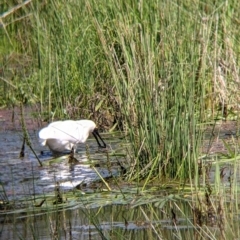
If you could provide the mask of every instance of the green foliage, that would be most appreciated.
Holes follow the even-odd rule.
[[[1,51],[2,73],[1,92],[10,87],[8,93],[3,94],[0,100],[2,104],[16,104],[24,99],[28,102],[40,103],[41,113],[49,119],[58,118],[90,118],[109,129],[114,125],[128,133],[128,139],[130,144],[131,167],[127,176],[131,179],[146,179],[146,183],[156,175],[159,179],[177,177],[183,179],[191,179],[198,170],[197,164],[199,145],[202,137],[201,129],[196,126],[207,118],[206,112],[211,109],[213,115],[217,104],[233,103],[233,96],[238,97],[235,84],[238,80],[239,34],[236,30],[239,13],[233,9],[240,9],[238,1],[227,2],[195,1],[117,1],[104,0],[100,2],[96,0],[82,1],[63,1],[51,0],[47,2],[35,1],[13,9],[14,4],[5,3],[2,8],[5,13],[1,18],[3,29]]]
[[[190,15],[178,6],[173,5],[170,12],[168,8],[169,6],[156,1],[152,6],[144,2],[138,5],[110,5],[107,11],[111,13],[108,20],[99,18],[93,13],[97,11],[94,4],[89,7],[89,11],[92,15],[100,39],[104,48],[108,63],[113,76],[119,99],[121,114],[126,123],[125,127],[128,132],[134,153],[133,160],[135,172],[130,175],[135,178],[144,177],[163,173],[164,176],[171,177],[179,176],[184,178],[189,177],[189,172],[194,170],[200,136],[196,127],[196,123],[202,121],[202,116],[195,120],[195,114],[203,109],[201,102],[203,95],[203,84],[201,78],[196,79],[197,63],[200,48],[198,43],[190,45],[188,40],[192,38],[193,30],[200,25],[196,22],[184,22]],[[104,22],[112,20],[111,29],[105,27]],[[182,28],[182,24],[187,24],[186,28]]]

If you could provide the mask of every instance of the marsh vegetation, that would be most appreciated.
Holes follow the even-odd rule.
[[[32,235],[40,239],[37,228],[34,224],[35,214],[45,216],[50,226],[53,217],[56,221],[69,218],[56,216],[60,206],[62,215],[71,209],[84,212],[89,225],[96,230],[96,239],[124,238],[124,231],[104,231],[103,221],[109,214],[108,210],[100,211],[108,204],[115,212],[118,204],[130,207],[147,226],[149,239],[183,238],[193,239],[194,233],[201,238],[220,239],[239,238],[238,216],[239,162],[238,118],[239,110],[239,61],[240,57],[239,38],[240,4],[238,0],[224,1],[160,1],[115,1],[111,0],[65,1],[61,0],[35,1],[28,0],[22,3],[14,0],[4,1],[0,5],[0,106],[10,108],[21,106],[22,120],[22,133],[27,142],[28,147],[37,156],[27,125],[24,120],[24,106],[35,106],[35,117],[40,121],[49,122],[60,119],[90,119],[96,122],[101,132],[122,131],[121,145],[124,150],[124,163],[119,164],[124,171],[123,175],[109,184],[100,176],[103,186],[98,189],[99,195],[87,194],[86,199],[95,199],[94,205],[79,204],[85,199],[78,197],[55,204],[46,196],[39,197],[44,201],[42,210],[38,208],[32,212],[25,208],[14,211],[14,203],[8,201],[7,194],[2,191],[1,215],[7,214],[14,219],[19,217],[19,212],[30,218]],[[222,121],[234,121],[234,127],[227,139],[220,140],[225,151],[218,155],[218,149],[211,149],[212,143],[217,141],[220,133],[215,130]],[[133,214],[128,217],[122,209],[121,220],[127,230],[128,222],[137,221]],[[162,219],[169,221],[169,231],[167,236]],[[180,223],[183,217],[186,221],[183,228],[192,231],[182,231]],[[51,233],[48,238],[60,237]],[[69,219],[68,230],[72,226]],[[112,185],[117,186],[114,193]],[[109,194],[102,194],[106,189]]]

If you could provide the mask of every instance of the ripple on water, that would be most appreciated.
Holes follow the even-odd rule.
[[[51,163],[48,161],[54,157],[47,151],[44,155],[40,155],[40,153],[43,149],[47,150],[47,148],[41,147],[38,142],[37,132],[31,132],[30,135],[34,150],[35,150],[43,164],[43,167],[40,167],[36,158],[29,148],[25,146],[25,156],[22,160],[18,157],[22,146],[22,139],[21,132],[11,131],[3,131],[5,132],[0,134],[0,169],[1,167],[0,182],[3,188],[0,191],[4,191],[9,199],[21,198],[35,194],[45,194],[53,191],[58,181],[62,190],[68,190],[73,188],[82,182],[87,183],[91,182],[94,180],[99,179],[98,175],[92,167],[88,164],[86,164],[87,160],[85,152],[85,146],[83,145],[79,146],[78,152],[75,156],[80,162],[80,164],[74,165],[69,165],[67,156],[62,157],[56,162]],[[97,153],[97,146],[93,139],[89,139],[87,143],[89,145],[90,157],[94,158],[94,161],[99,158],[99,162],[104,162],[108,160],[104,153],[101,154]],[[111,169],[111,173],[104,167],[96,168],[100,174],[104,177],[117,173],[117,169]]]

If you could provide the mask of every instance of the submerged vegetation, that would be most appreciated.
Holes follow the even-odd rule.
[[[128,149],[129,166],[127,166],[126,180],[139,184],[143,192],[148,184],[164,183],[168,180],[178,181],[181,191],[190,188],[194,193],[191,209],[201,225],[203,211],[207,215],[210,210],[216,213],[216,207],[221,212],[225,200],[232,209],[231,200],[237,198],[238,194],[236,158],[238,151],[234,151],[225,143],[228,153],[224,158],[233,164],[233,175],[229,174],[230,199],[221,197],[228,191],[221,189],[221,164],[216,162],[216,178],[214,187],[205,175],[209,166],[201,155],[201,147],[206,124],[216,124],[216,119],[238,118],[239,61],[240,57],[239,38],[240,4],[238,0],[226,1],[174,1],[139,1],[135,0],[127,1],[99,0],[77,1],[50,0],[46,1],[26,1],[21,4],[17,1],[3,1],[0,6],[1,13],[0,20],[0,106],[5,107],[13,107],[22,104],[30,104],[39,106],[38,117],[46,121],[61,119],[78,119],[85,118],[94,120],[100,128],[110,131],[117,129],[125,132]],[[210,232],[203,230],[202,236],[214,239]],[[163,206],[160,200],[155,199],[154,204]],[[220,237],[225,237],[220,227]],[[214,200],[209,200],[214,193]],[[206,199],[202,200],[202,192]]]

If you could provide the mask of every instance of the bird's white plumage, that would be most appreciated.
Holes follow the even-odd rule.
[[[64,121],[58,121],[51,123],[46,127],[42,129],[39,133],[39,137],[41,145],[47,145],[51,151],[56,152],[62,152],[66,150],[72,150],[72,148],[75,148],[76,144],[85,142],[89,136],[90,133],[93,132],[96,127],[96,125],[93,121],[89,120],[81,120],[75,121],[71,120],[68,120]]]

